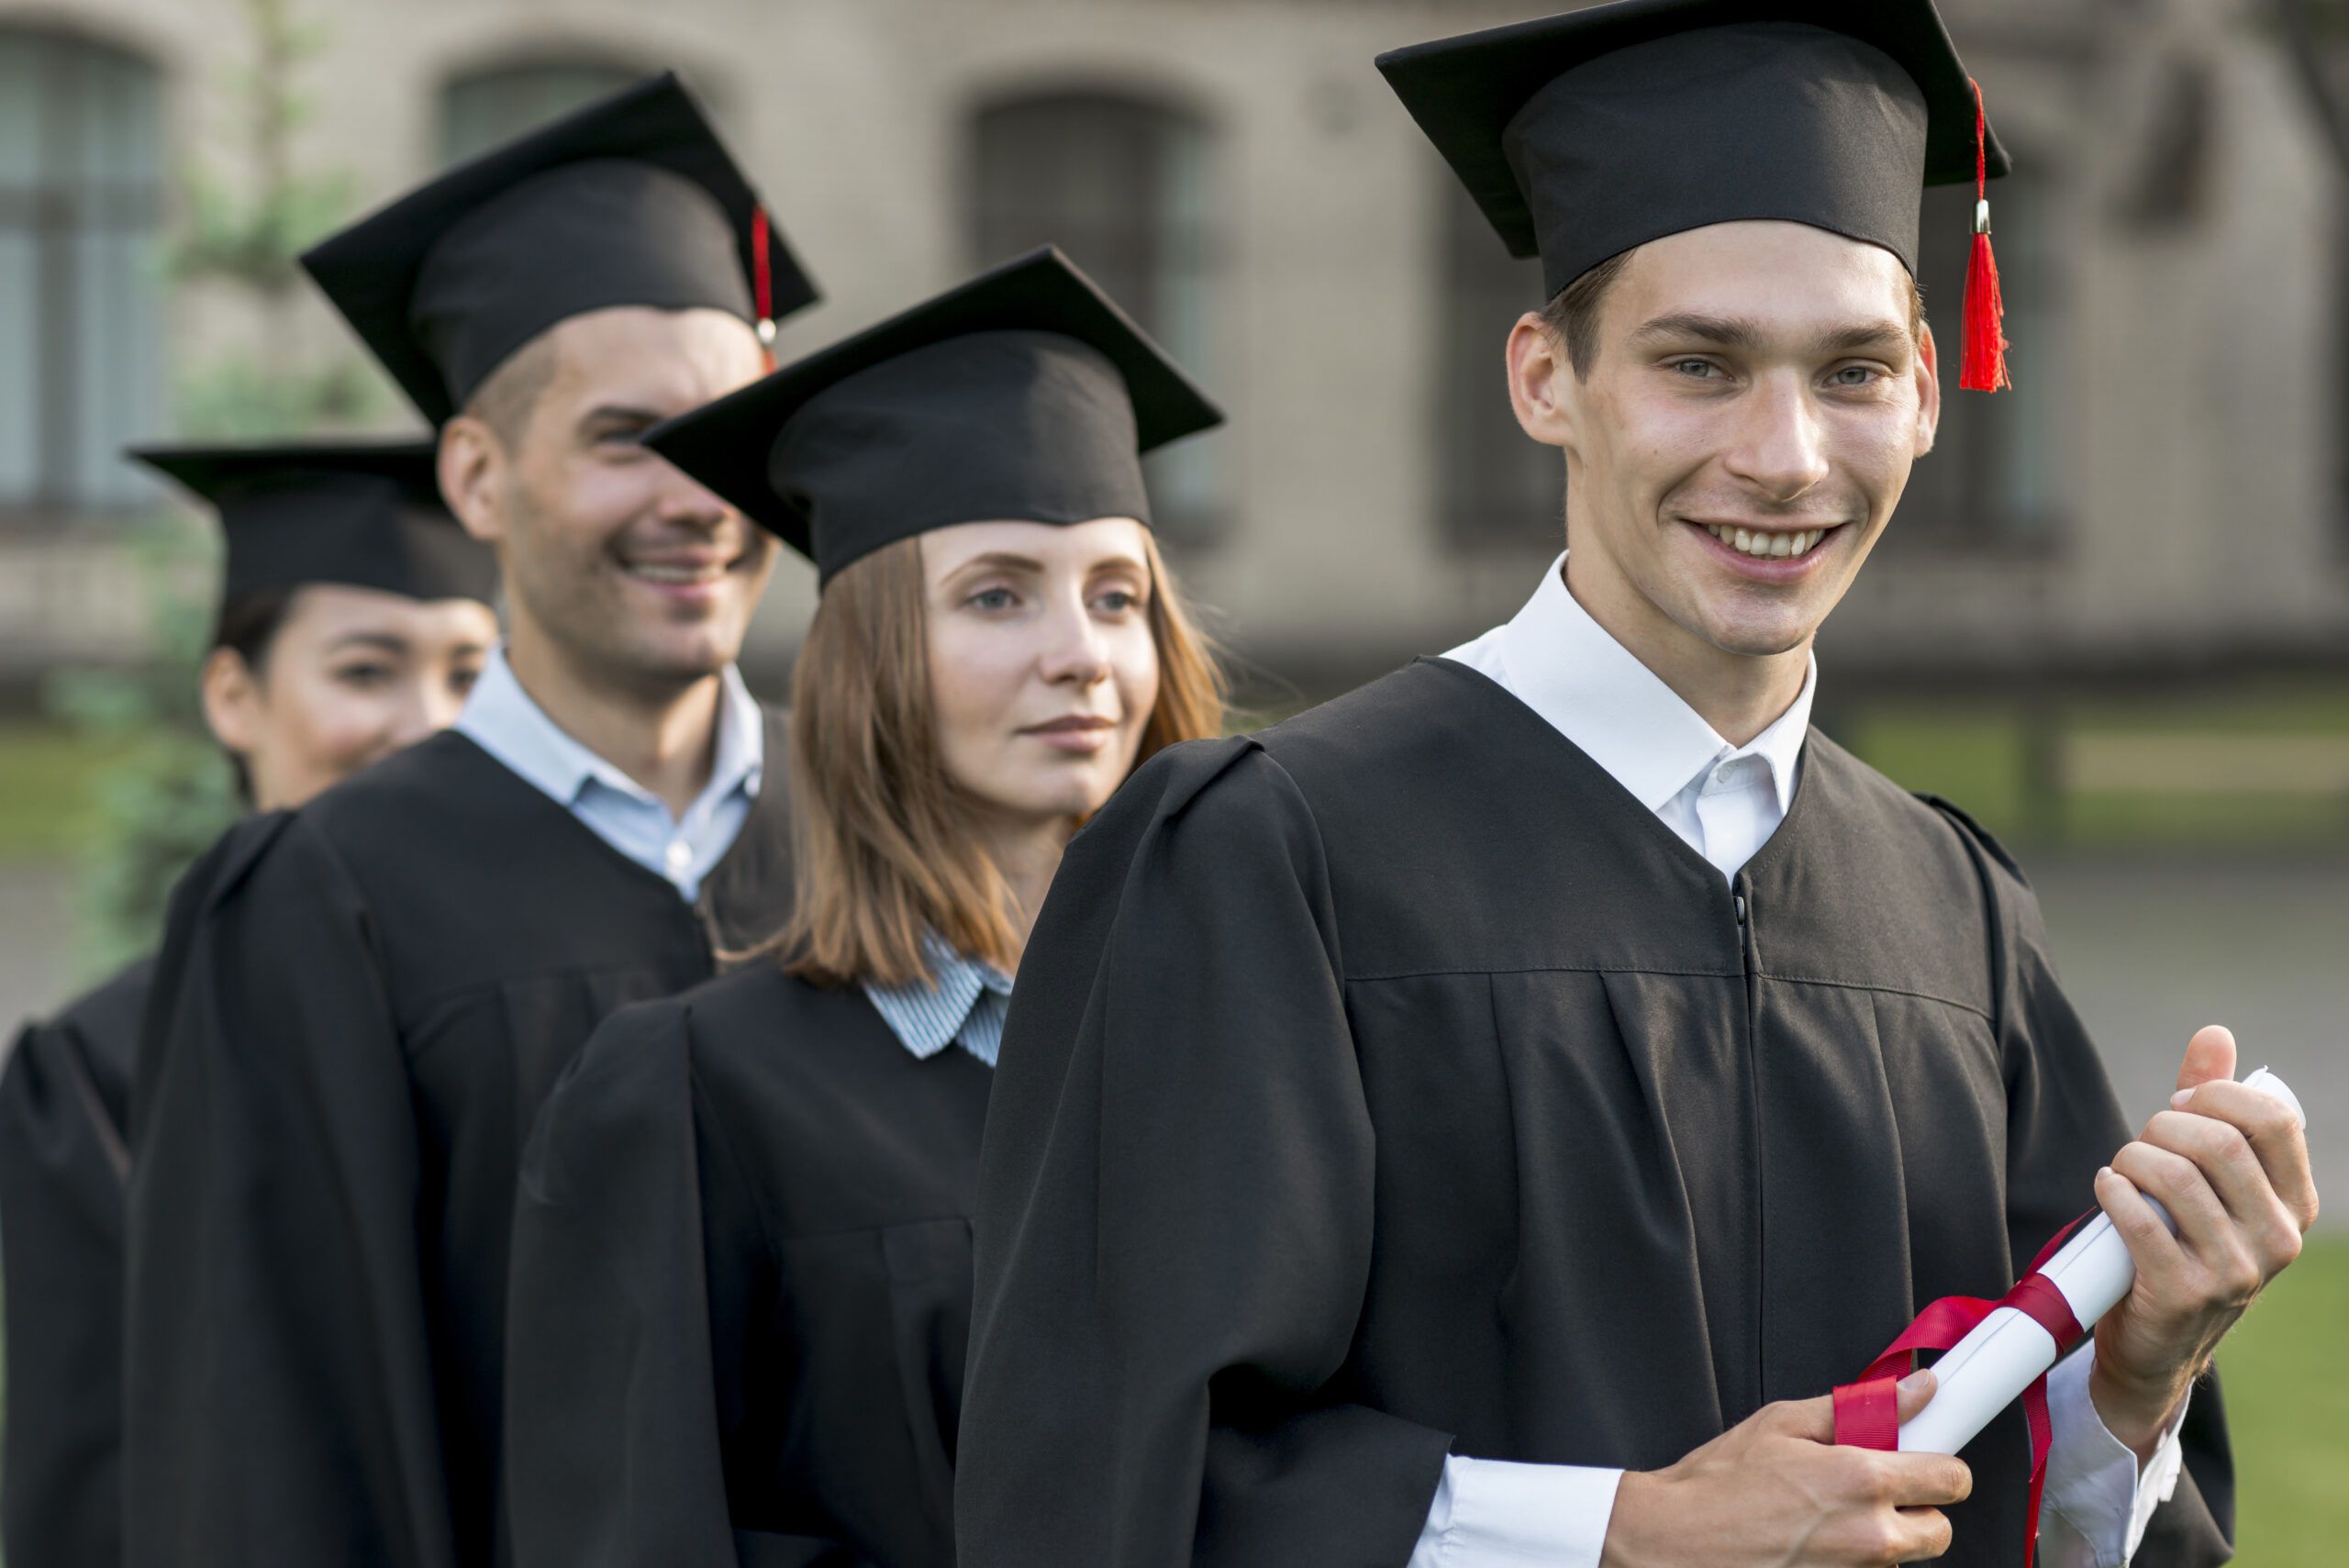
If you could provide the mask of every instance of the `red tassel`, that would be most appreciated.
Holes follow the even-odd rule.
[[[1966,390],[1993,391],[2012,387],[2004,355],[2009,344],[2002,332],[2003,307],[1997,265],[1987,232],[1975,234],[1965,283],[1960,387]]]
[[[1988,392],[2012,387],[2004,356],[2009,344],[2003,334],[2003,306],[1997,266],[1990,240],[1987,193],[1987,118],[1978,84],[1969,81],[1976,99],[1977,197],[1974,236],[1965,288],[1959,387]]]
[[[771,373],[778,367],[773,346],[776,328],[773,318],[772,266],[770,252],[770,218],[763,205],[754,206],[751,228],[752,266],[756,334],[761,341],[763,368]]]

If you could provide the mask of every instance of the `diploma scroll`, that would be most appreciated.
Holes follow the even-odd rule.
[[[1901,1451],[1954,1454],[2054,1365],[2061,1350],[2048,1328],[2015,1307],[2000,1306],[1947,1351],[1936,1365],[1937,1391],[1924,1409],[1898,1429],[1898,1446]],[[2100,1212],[2037,1271],[2060,1293],[2083,1333],[2129,1294],[2135,1275],[2125,1241]],[[2284,1101],[2305,1128],[2305,1115],[2288,1086],[2263,1067],[2242,1081]],[[2177,1226],[2160,1204],[2148,1199],[2175,1234]]]

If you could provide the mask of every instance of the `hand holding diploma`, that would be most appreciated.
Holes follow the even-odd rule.
[[[2090,1395],[2108,1429],[2143,1459],[2152,1453],[2217,1344],[2266,1283],[2296,1258],[2319,1207],[2297,1108],[2251,1084],[2232,1082],[2237,1051],[2231,1032],[2215,1025],[2197,1032],[2188,1047],[2170,1108],[2156,1114],[2097,1178],[2098,1203],[2127,1246],[2136,1271],[2129,1292],[2097,1325]],[[2175,1236],[2148,1198],[2156,1199],[2176,1223]]]
[[[2156,1451],[2215,1345],[2270,1278],[2291,1262],[2317,1212],[2301,1111],[2290,1090],[2264,1070],[2237,1084],[2232,1035],[2213,1025],[2190,1040],[2172,1103],[2096,1179],[2102,1213],[2033,1267],[1998,1302],[1950,1296],[1930,1304],[1861,1378],[1834,1391],[1836,1441],[1864,1448],[1954,1454],[2017,1396],[2022,1396],[2033,1450],[2026,1562],[2037,1535],[2041,1483],[2052,1437],[2043,1378],[2054,1361],[2090,1327],[2098,1336],[2088,1388],[2100,1421],[2143,1462]],[[1920,1350],[1943,1348],[1939,1391],[1922,1409],[1894,1412],[1890,1378]]]
[[[2293,1259],[2318,1209],[2299,1108],[2288,1092],[2232,1081],[2236,1048],[2229,1031],[2213,1026],[2189,1042],[2173,1101],[2097,1177],[2101,1213],[2042,1265],[2040,1285],[2019,1288],[2032,1310],[1947,1300],[1927,1309],[1971,1307],[1975,1332],[1931,1340],[1953,1348],[1935,1371],[1905,1376],[1877,1415],[1873,1439],[1857,1443],[1842,1430],[1844,1396],[1770,1405],[1665,1470],[1623,1474],[1605,1541],[1602,1568],[1672,1563],[1885,1564],[1920,1561],[1948,1549],[1950,1525],[1939,1509],[1970,1491],[1970,1472],[1951,1455],[2048,1370],[2059,1345],[2042,1319],[2068,1318],[2096,1333],[2090,1395],[2107,1429],[2144,1459],[2155,1450],[2213,1348],[2265,1284]],[[2044,1402],[2037,1413],[2039,1457],[2043,1454]]]
[[[1957,1453],[2004,1407],[2044,1374],[2083,1325],[2094,1327],[2132,1291],[2137,1272],[2126,1240],[2107,1216],[2099,1214],[2072,1235],[2053,1256],[2032,1271],[2054,1292],[2036,1291],[2039,1317],[2014,1306],[1998,1306],[1961,1339],[1938,1363],[1939,1391],[1927,1408],[1898,1428],[1898,1448],[1909,1451]],[[2240,1087],[2260,1090],[2290,1108],[2296,1126],[2305,1124],[2289,1089],[2264,1069],[2247,1077]],[[2155,1215],[2174,1237],[2178,1224],[2154,1201]]]
[[[1965,1462],[1951,1457],[1834,1446],[1834,1416],[1829,1397],[1772,1403],[1664,1470],[1623,1473],[1605,1539],[1599,1568],[1882,1568],[1938,1558],[1951,1546],[1952,1526],[1942,1507],[1970,1496],[1973,1476]],[[1896,1393],[1899,1418],[1911,1418],[1933,1396],[1934,1373],[1924,1370],[1901,1380]]]

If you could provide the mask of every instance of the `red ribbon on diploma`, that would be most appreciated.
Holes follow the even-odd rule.
[[[1889,1451],[1898,1449],[1897,1381],[1913,1369],[1914,1351],[1949,1350],[1998,1307],[2012,1307],[2037,1323],[2054,1340],[2058,1358],[2080,1340],[2085,1332],[2061,1291],[2039,1271],[2091,1210],[2065,1227],[2041,1251],[2021,1280],[1997,1301],[1949,1296],[1929,1305],[1854,1383],[1836,1386],[1832,1392],[1835,1441],[1839,1444]],[[2043,1373],[2021,1396],[2032,1446],[2024,1568],[2032,1563],[2052,1428]]]

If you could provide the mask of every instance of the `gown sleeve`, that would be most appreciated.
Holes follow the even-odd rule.
[[[540,1111],[524,1157],[516,1207],[507,1322],[505,1446],[516,1568],[852,1568],[865,1560],[828,1538],[733,1529],[717,1384],[716,1321],[751,1332],[763,1250],[752,1198],[722,1149],[707,1149],[698,1129],[691,1062],[692,1015],[684,1005],[658,1002],[621,1010],[601,1025]],[[742,1390],[751,1403],[780,1396],[776,1386],[754,1384]]]
[[[1334,910],[1315,823],[1294,782],[1252,741],[1177,746],[1152,762],[1071,844],[1022,964],[990,1106],[975,1229],[977,1295],[957,1474],[958,1549],[963,1568],[1152,1568],[1324,1562],[1404,1568],[1426,1520],[1451,1437],[1355,1403],[1336,1382],[1356,1329],[1372,1256],[1374,1140],[1347,1020]]]
[[[362,1562],[439,1568],[455,1562],[419,1274],[419,1155],[411,1094],[366,902],[328,845],[296,819],[280,814],[242,823],[191,871],[177,891],[137,1064],[128,1267],[126,1403],[126,1560],[136,1568],[247,1568]]]
[[[1992,915],[1995,973],[2008,1079],[2008,1212],[2013,1265],[2021,1271],[2049,1240],[2094,1204],[2093,1176],[2134,1133],[2121,1109],[2087,1028],[2060,987],[2038,905],[2019,867],[1999,844],[1954,806],[1935,798],[1932,803],[1956,827],[1979,869]],[[2233,1553],[2233,1480],[2222,1393],[2215,1367],[2198,1383],[2179,1433],[2185,1469],[2171,1497],[2155,1508],[2132,1568],[2203,1568],[2230,1561]]]
[[[138,995],[144,995],[144,964],[50,1023],[27,1026],[11,1050],[0,1083],[0,1254],[5,1254],[7,1418],[5,1470],[0,1470],[0,1543],[9,1560],[24,1563],[91,1563],[119,1560],[121,1530],[119,1418],[124,1183],[128,1162],[121,1125]]]

